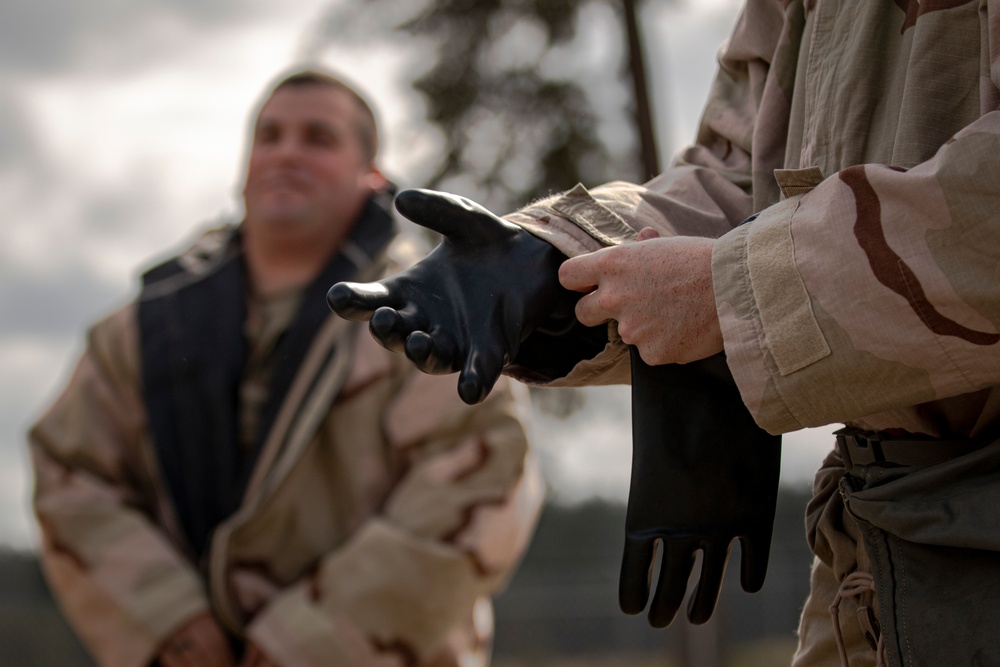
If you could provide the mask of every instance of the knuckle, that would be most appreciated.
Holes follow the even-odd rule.
[[[626,344],[635,345],[637,344],[634,328],[629,321],[619,321],[617,327],[618,335]]]
[[[615,248],[609,248],[601,252],[595,253],[595,265],[600,273],[608,274],[616,272],[619,264],[618,259],[618,255]]]
[[[607,313],[618,313],[622,306],[622,298],[613,290],[603,289],[597,291],[594,295],[594,300],[598,308]]]

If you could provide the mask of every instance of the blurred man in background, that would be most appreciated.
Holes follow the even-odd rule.
[[[375,165],[378,139],[370,105],[340,80],[320,70],[301,70],[279,79],[264,97],[254,121],[244,187],[245,217],[241,223],[207,231],[187,250],[147,272],[138,299],[95,324],[70,384],[30,432],[44,572],[65,614],[100,664],[110,666],[487,665],[493,621],[488,597],[508,578],[534,528],[543,493],[520,419],[525,406],[506,383],[479,406],[465,406],[454,394],[450,380],[420,374],[329,311],[322,297],[331,283],[346,279],[373,280],[386,273],[396,229],[388,207],[393,189]]]

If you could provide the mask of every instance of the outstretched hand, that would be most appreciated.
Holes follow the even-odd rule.
[[[528,335],[540,327],[574,322],[573,308],[578,296],[558,284],[558,267],[566,257],[548,243],[497,216],[471,200],[451,194],[425,190],[403,190],[394,200],[400,213],[417,224],[442,234],[445,239],[426,258],[404,271],[376,283],[336,283],[327,294],[328,305],[339,315],[350,320],[368,320],[371,333],[385,348],[403,352],[422,371],[435,374],[459,372],[458,393],[467,404],[482,402]]]

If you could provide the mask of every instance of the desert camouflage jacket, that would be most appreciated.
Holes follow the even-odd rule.
[[[89,332],[87,348],[67,388],[31,431],[31,449],[37,476],[35,507],[41,525],[41,551],[46,576],[65,613],[99,662],[110,667],[148,666],[165,640],[191,617],[210,609],[234,636],[253,641],[277,664],[287,666],[487,665],[493,624],[489,596],[503,584],[526,547],[544,494],[522,423],[526,403],[514,383],[505,382],[482,404],[469,408],[457,398],[453,377],[419,374],[405,358],[379,347],[363,327],[330,315],[314,339],[263,446],[238,509],[214,530],[204,556],[196,565],[154,452],[143,396],[136,307],[134,303],[96,324]],[[209,272],[230,231],[210,232],[187,253],[192,272]],[[376,278],[386,262],[375,262],[358,274],[360,279]]]
[[[680,152],[669,169],[644,186],[614,183],[589,190],[582,187],[537,203],[508,217],[572,256],[632,239],[641,227],[653,226],[668,234],[720,237],[713,254],[713,278],[728,360],[745,401],[762,427],[776,433],[837,422],[950,437],[978,434],[1000,415],[1000,178],[1000,3],[984,0],[865,0],[749,0],[719,58],[719,68],[694,145]],[[602,354],[577,366],[560,384],[628,378],[620,369],[628,360],[612,326],[612,343]]]

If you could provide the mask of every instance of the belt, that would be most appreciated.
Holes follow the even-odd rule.
[[[848,426],[835,432],[838,450],[847,470],[864,465],[927,467],[946,462],[977,450],[995,441],[995,438],[974,438],[950,440],[927,438],[899,438],[875,431],[866,431]]]

